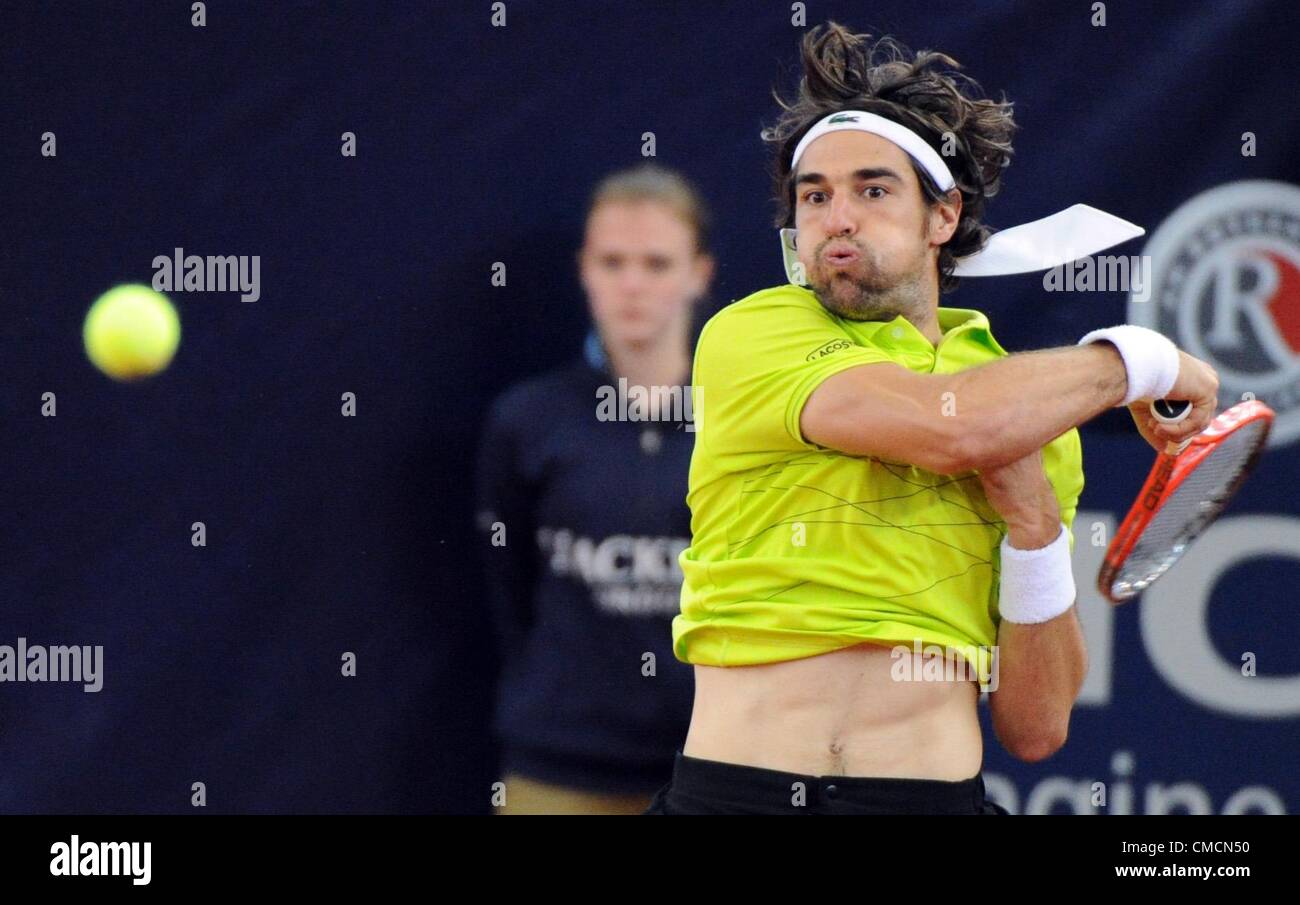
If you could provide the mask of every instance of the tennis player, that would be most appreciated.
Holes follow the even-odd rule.
[[[1054,248],[1082,233],[1100,249],[1134,235],[1103,211],[1016,227],[1018,242],[1000,242],[980,221],[1012,152],[1013,120],[1010,102],[985,98],[943,53],[911,53],[890,38],[874,40],[831,23],[804,36],[800,90],[764,137],[775,146],[775,177],[789,284],[756,293],[721,310],[702,330],[694,362],[697,431],[689,479],[692,543],[680,556],[685,581],[672,635],[676,657],[695,666],[696,689],[690,727],[672,774],[646,814],[766,813],[781,814],[1008,813],[984,796],[978,698],[984,685],[998,741],[1017,759],[1040,762],[1062,746],[1088,663],[1074,603],[1071,527],[1084,480],[1078,426],[1113,406],[1129,406],[1143,436],[1157,449],[1202,430],[1214,414],[1218,375],[1156,332],[1127,324],[1094,331],[1069,347],[1007,355],[982,312],[937,304],[963,275],[1023,272],[1025,259],[1049,267]],[[1191,399],[1194,411],[1180,425],[1154,423],[1144,399]]]

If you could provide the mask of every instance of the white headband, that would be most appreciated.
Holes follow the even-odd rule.
[[[941,156],[919,135],[905,126],[870,112],[849,110],[827,116],[814,125],[803,137],[797,145],[793,154],[790,168],[792,172],[797,168],[798,162],[809,145],[818,138],[828,133],[845,130],[863,131],[882,137],[901,148],[925,170],[941,191],[947,192],[955,186],[955,180]]]
[[[1061,266],[1144,234],[1142,227],[1087,205],[1076,204],[1050,216],[994,233],[979,252],[957,259],[953,274],[960,277],[989,276],[1035,272]],[[849,110],[828,115],[812,127],[797,144],[791,163],[792,174],[808,145],[829,132],[855,130],[877,135],[897,145],[925,170],[942,192],[955,187],[955,180],[941,156],[920,136],[905,126],[869,112]],[[796,285],[806,285],[803,269],[795,249],[796,229],[781,229],[780,235],[787,278]]]

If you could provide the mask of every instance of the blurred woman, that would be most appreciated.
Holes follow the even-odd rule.
[[[684,501],[694,436],[689,399],[695,310],[713,275],[713,261],[707,249],[707,212],[697,192],[679,175],[654,164],[614,173],[599,184],[590,201],[578,267],[594,327],[581,357],[567,365],[509,388],[493,405],[481,444],[478,472],[478,513],[502,668],[494,726],[503,750],[504,798],[498,813],[640,813],[671,774],[673,757],[689,725],[694,674],[671,654],[671,621],[678,611],[681,575],[676,557],[689,543],[689,511]]]

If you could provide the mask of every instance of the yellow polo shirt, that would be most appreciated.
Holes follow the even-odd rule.
[[[831,375],[862,364],[890,361],[921,373],[953,373],[1009,354],[992,337],[986,316],[975,310],[939,307],[938,320],[943,336],[937,348],[902,315],[890,321],[851,321],[828,312],[809,289],[788,284],[756,293],[723,309],[704,326],[696,351],[692,384],[696,435],[689,475],[692,544],[678,557],[684,577],[680,613],[673,621],[674,652],[679,661],[716,666],[748,665],[803,658],[862,643],[938,645],[958,654],[988,679],[987,653],[997,640],[1000,544],[1007,527],[985,497],[976,472],[945,476],[902,462],[843,454],[805,440],[799,426],[801,409],[816,387]],[[1057,496],[1073,550],[1072,525],[1084,480],[1078,431],[1072,428],[1043,447],[1044,468]]]

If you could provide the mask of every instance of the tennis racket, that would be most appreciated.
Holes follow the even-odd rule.
[[[1214,418],[1204,431],[1180,442],[1169,441],[1164,452],[1159,453],[1143,487],[1108,548],[1098,575],[1098,589],[1113,605],[1125,602],[1150,586],[1179,560],[1190,546],[1220,514],[1257,463],[1274,420],[1274,412],[1262,402],[1253,400],[1235,404]],[[1152,415],[1158,420],[1174,424],[1191,414],[1191,402],[1158,400],[1151,402]]]

